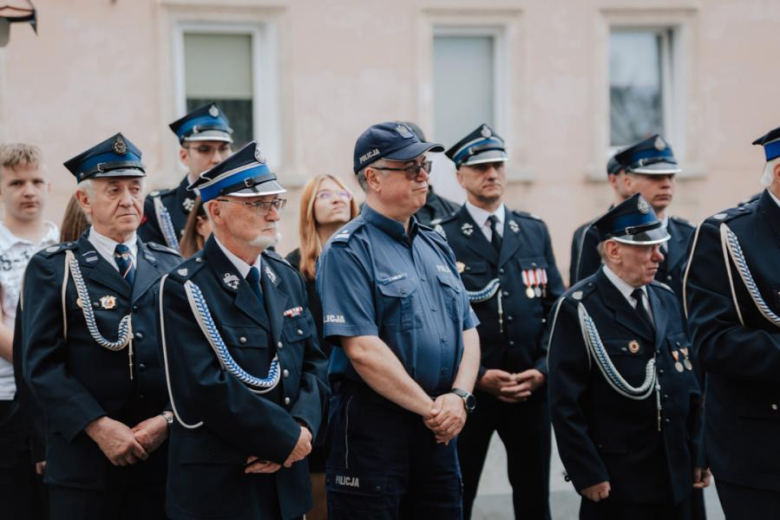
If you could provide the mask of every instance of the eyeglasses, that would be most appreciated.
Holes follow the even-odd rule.
[[[273,207],[278,212],[282,211],[286,205],[288,199],[283,199],[279,198],[272,201],[261,201],[249,202],[226,199],[215,199],[220,202],[228,202],[240,204],[253,208],[258,216],[267,216]]]
[[[197,146],[185,146],[186,149],[194,150],[201,155],[212,156],[215,152],[219,152],[221,156],[222,155],[226,155],[232,151],[230,144],[224,144],[217,146],[211,146],[202,144]]]
[[[407,180],[413,180],[417,178],[421,174],[421,170],[425,169],[426,173],[430,173],[432,165],[432,161],[424,161],[424,162],[403,168],[377,167],[371,167],[374,169],[384,171],[393,171],[404,172]]]
[[[347,201],[351,200],[353,196],[349,191],[345,190],[339,190],[335,191],[329,190],[320,190],[316,195],[317,199],[323,201],[329,200],[335,197],[338,197]]]

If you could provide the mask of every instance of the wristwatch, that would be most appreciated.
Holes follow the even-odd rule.
[[[174,421],[174,417],[172,413],[168,411],[165,411],[159,414],[159,415],[164,418],[167,424],[168,428],[169,428],[173,425]]]
[[[476,398],[470,393],[461,389],[454,388],[450,391],[463,399],[465,410],[470,414],[475,410],[476,406]]]

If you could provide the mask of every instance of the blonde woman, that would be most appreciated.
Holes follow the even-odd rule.
[[[330,353],[330,347],[322,339],[322,307],[315,287],[316,263],[321,253],[323,246],[337,230],[356,216],[359,210],[352,193],[341,180],[334,176],[322,174],[311,179],[305,186],[301,195],[299,232],[300,238],[300,247],[289,254],[286,259],[301,272],[306,285],[309,301],[309,308],[314,318],[318,331],[319,346],[327,357]],[[314,504],[312,509],[306,516],[307,520],[319,520],[327,518],[325,479],[324,426],[327,421],[323,421],[323,427],[317,437],[314,448],[309,458]]]

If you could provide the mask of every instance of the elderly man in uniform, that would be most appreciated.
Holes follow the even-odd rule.
[[[159,362],[154,305],[159,279],[181,260],[178,254],[164,246],[143,243],[136,234],[142,214],[145,173],[140,151],[120,133],[64,163],[78,182],[77,198],[82,208],[92,219],[92,225],[80,240],[52,246],[35,255],[26,270],[21,301],[24,375],[46,417],[46,460],[45,481],[49,488],[50,511],[52,519],[163,519],[166,466],[168,426],[172,417],[167,410],[164,372]]]
[[[201,173],[217,165],[232,153],[232,130],[228,119],[216,103],[211,103],[196,109],[169,125],[180,141],[179,159],[187,169],[188,173],[176,188],[156,191],[148,195],[144,204],[144,219],[138,233],[144,241],[163,244],[178,251],[180,238],[190,212],[195,204],[196,194],[188,189],[189,185],[197,181]]]
[[[700,225],[692,242],[685,283],[688,321],[696,353],[707,379],[704,445],[717,482],[717,491],[727,519],[767,519],[780,517],[780,451],[777,440],[780,435],[780,302],[778,295],[780,281],[780,128],[776,128],[752,143],[763,146],[767,162],[761,183],[767,188],[757,200],[713,215]]]
[[[368,198],[361,215],[343,227],[327,244],[318,262],[317,283],[324,313],[324,335],[336,346],[331,356],[330,374],[335,394],[331,402],[327,436],[330,450],[327,466],[328,514],[332,520],[356,519],[461,519],[461,483],[455,439],[475,405],[472,390],[479,363],[478,324],[457,271],[455,258],[443,238],[431,229],[418,224],[414,214],[424,204],[428,190],[428,151],[443,151],[441,145],[421,142],[406,124],[393,122],[373,125],[358,138],[354,154],[354,170]]]
[[[203,174],[189,189],[198,189],[214,232],[202,249],[163,279],[159,306],[163,353],[170,384],[171,404],[178,418],[171,431],[167,513],[171,519],[209,518],[275,520],[299,518],[311,508],[311,490],[306,456],[311,452],[312,434],[318,431],[328,390],[325,384],[326,359],[317,346],[315,325],[307,307],[305,287],[297,271],[269,248],[279,239],[277,223],[286,200],[278,196],[285,192],[253,141],[234,155]]]
[[[691,490],[708,486],[709,473],[698,465],[700,428],[700,391],[693,370],[690,347],[679,302],[670,287],[653,280],[663,258],[660,247],[670,237],[648,202],[638,193],[617,206],[593,224],[600,236],[599,250],[604,267],[571,288],[557,303],[552,323],[548,362],[551,415],[561,458],[575,489],[582,494],[580,519],[617,520],[683,520],[691,518]]]
[[[445,235],[456,257],[458,269],[480,322],[478,329],[482,353],[475,394],[479,405],[458,439],[459,458],[464,482],[464,516],[469,519],[492,434],[497,431],[506,448],[509,479],[513,489],[513,502],[516,518],[541,519],[550,518],[549,503],[550,424],[546,388],[546,319],[556,300],[565,290],[555,262],[550,236],[546,226],[538,217],[506,208],[502,200],[506,181],[505,164],[508,159],[503,139],[484,123],[448,150],[446,154],[456,165],[458,182],[467,192],[467,201],[456,214],[444,220],[437,228]]]
[[[694,226],[686,220],[668,215],[668,208],[672,202],[675,190],[675,175],[681,171],[673,154],[671,146],[659,135],[655,135],[617,153],[614,158],[620,166],[612,167],[618,172],[615,177],[616,195],[622,200],[636,193],[640,193],[651,205],[662,224],[668,231],[671,239],[661,246],[664,257],[656,274],[657,280],[671,287],[682,303],[682,268],[685,260],[688,243],[694,231]],[[579,253],[573,251],[572,262],[576,262],[576,269],[571,272],[575,274],[570,281],[571,285],[598,271],[601,261],[597,251],[598,233],[592,229],[583,235]]]

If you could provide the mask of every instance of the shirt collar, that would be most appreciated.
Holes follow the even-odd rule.
[[[362,213],[363,218],[369,223],[383,231],[395,240],[410,243],[418,232],[418,223],[415,216],[411,216],[409,227],[409,234],[407,235],[403,225],[399,222],[383,215],[372,208],[367,204],[365,204]]]
[[[0,248],[7,249],[17,244],[36,245],[40,244],[57,243],[59,242],[59,228],[53,223],[48,221],[44,221],[43,224],[46,229],[46,233],[37,244],[33,244],[32,242],[26,239],[18,237],[11,232],[6,226],[4,222],[0,222]]]
[[[489,226],[488,219],[490,216],[494,215],[498,218],[497,226],[502,230],[505,218],[505,207],[502,203],[495,212],[491,213],[474,205],[468,201],[466,201],[465,205],[473,220],[480,226]]]
[[[251,268],[256,267],[260,271],[262,255],[258,255],[257,259],[253,265],[249,265],[240,258],[234,254],[223,245],[215,235],[214,237],[216,242],[229,261],[235,266],[239,273],[244,278],[246,278]]]
[[[637,289],[626,282],[616,274],[604,263],[603,268],[604,273],[609,281],[613,284],[626,299],[633,308],[636,302],[635,302],[632,296],[633,291]],[[646,285],[640,287],[647,297],[647,288]]]
[[[661,228],[664,229],[668,228],[669,219],[669,215],[665,215],[661,222],[662,223]]]
[[[99,233],[91,226],[88,232],[88,239],[105,258],[113,258],[116,247],[119,243],[114,240]],[[129,248],[130,252],[134,258],[137,258],[137,234],[135,233],[128,240],[123,243],[125,245]]]
[[[779,198],[775,196],[771,190],[767,189],[766,191],[767,191],[775,203],[776,204],[780,207],[780,199],[777,199]]]

